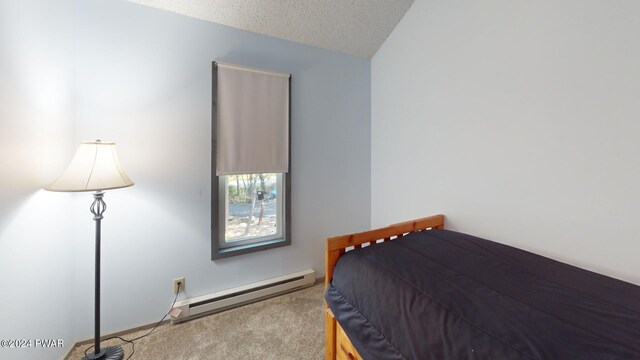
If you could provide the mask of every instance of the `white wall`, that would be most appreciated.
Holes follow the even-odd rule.
[[[2,317],[0,323],[0,339],[63,339],[66,348],[44,349],[35,347],[16,349],[0,348],[0,359],[59,359],[74,343],[71,299],[73,291],[73,261],[72,222],[69,214],[72,208],[72,196],[45,192],[41,188],[53,180],[67,164],[74,149],[73,6],[73,1],[64,0],[53,2],[46,0],[12,1],[0,0],[0,291],[0,306]]]
[[[77,35],[77,141],[98,138],[117,142],[121,163],[136,185],[130,188],[107,192],[105,197],[108,207],[103,224],[103,333],[110,332],[154,322],[165,312],[173,299],[172,280],[184,275],[188,296],[199,295],[313,267],[319,276],[324,275],[324,239],[329,236],[366,229],[370,223],[370,59],[349,56],[234,29],[122,1],[88,0],[78,2]],[[210,258],[210,199],[211,64],[214,60],[292,73],[292,246],[212,262]],[[92,298],[88,292],[92,287],[93,223],[87,209],[91,199],[87,193],[75,210],[76,228],[76,333],[79,339],[91,338]]]
[[[515,1],[507,0],[469,1],[417,0],[372,60],[372,226],[443,212],[451,228],[506,243],[629,281],[640,284],[640,228],[637,221],[640,215],[640,73],[640,41],[640,2],[629,0]]]

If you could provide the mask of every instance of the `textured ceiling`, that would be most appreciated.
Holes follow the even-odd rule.
[[[373,56],[412,4],[414,0],[129,0],[129,1],[245,30],[345,53],[365,57]]]

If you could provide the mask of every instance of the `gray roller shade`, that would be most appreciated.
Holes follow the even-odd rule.
[[[289,74],[247,68],[234,65],[217,63],[217,144],[216,175],[226,175],[256,173],[288,173],[289,155]]]

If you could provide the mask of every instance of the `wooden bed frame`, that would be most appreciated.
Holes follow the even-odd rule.
[[[370,246],[381,242],[388,241],[401,237],[409,233],[427,229],[444,229],[444,215],[435,215],[364,232],[328,238],[326,244],[326,258],[325,288],[330,284],[333,274],[334,268],[340,256],[344,254],[346,251],[355,250],[364,246]],[[361,360],[361,358],[340,326],[337,322],[330,309],[325,304],[326,338],[326,360]]]

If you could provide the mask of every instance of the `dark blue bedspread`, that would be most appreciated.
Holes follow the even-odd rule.
[[[326,301],[353,344],[364,359],[603,359],[640,359],[640,287],[507,246],[461,233],[443,230],[429,230],[411,234],[402,238],[347,253],[340,258],[336,266],[333,279],[327,290]]]

